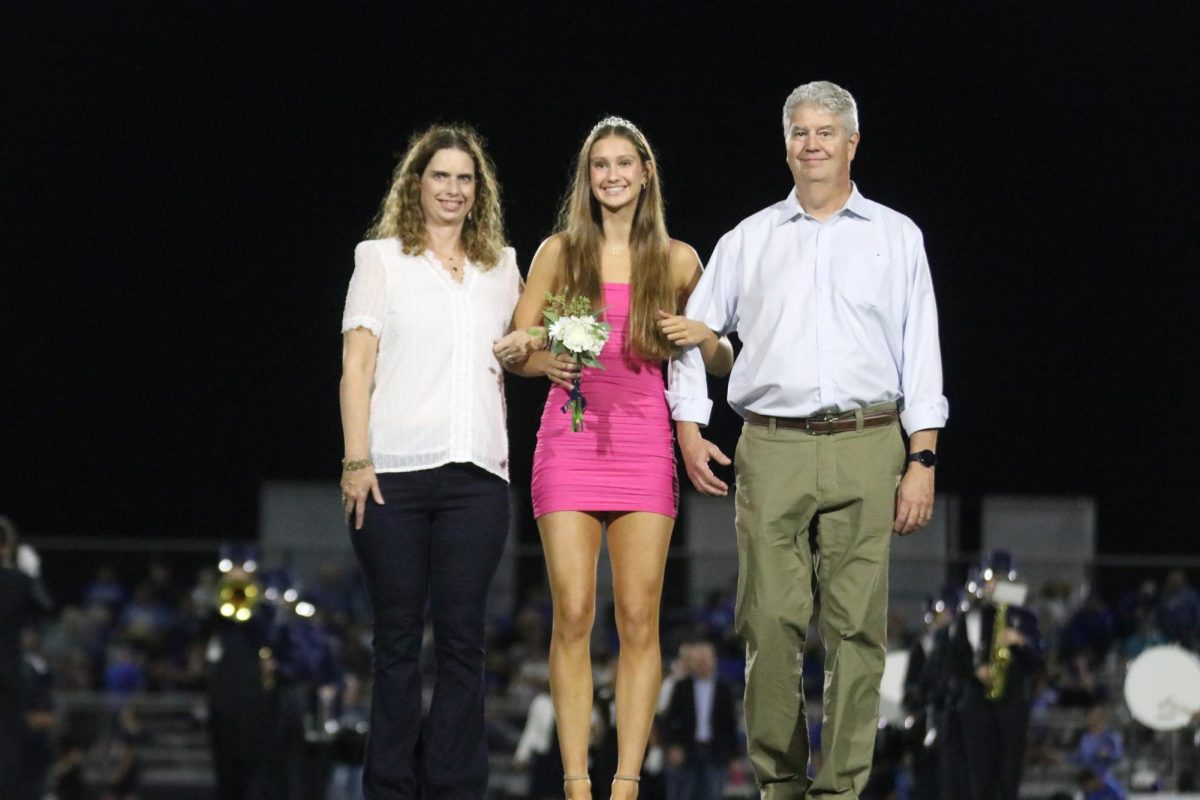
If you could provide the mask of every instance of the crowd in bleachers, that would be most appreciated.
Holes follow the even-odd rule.
[[[1172,642],[1195,651],[1200,643],[1200,597],[1183,570],[1170,570],[1160,582],[1150,578],[1109,599],[1095,592],[1083,594],[1067,583],[1048,583],[1031,599],[1046,641],[1046,668],[1035,703],[1027,761],[1032,765],[1078,763],[1101,753],[1120,774],[1128,774],[1121,738],[1113,721],[1127,719],[1121,701],[1123,666],[1149,647]],[[27,658],[51,695],[78,690],[102,692],[115,700],[141,693],[205,690],[205,620],[212,612],[219,574],[212,568],[190,575],[178,575],[167,558],[155,558],[139,575],[120,571],[114,564],[102,564],[79,596],[60,597],[54,614],[31,628],[24,640]],[[545,710],[551,608],[545,591],[531,593],[511,615],[498,608],[489,622],[489,742],[493,751],[493,770],[519,777],[510,786],[539,788],[554,785],[521,774],[554,767],[557,757],[546,737],[544,720],[529,722],[540,734],[526,732],[526,720]],[[363,717],[370,698],[370,611],[357,573],[350,565],[326,564],[303,593],[318,611],[314,621],[332,635],[342,673],[343,713]],[[716,591],[694,612],[673,610],[664,629],[664,655],[670,680],[686,674],[686,666],[670,664],[680,643],[702,638],[715,644],[718,674],[740,695],[743,668],[741,646],[733,632],[733,593]],[[603,765],[613,740],[604,726],[618,643],[610,614],[598,617],[593,647],[598,709],[594,761]],[[811,701],[818,703],[824,679],[819,637],[812,633],[806,655],[804,688]],[[660,735],[655,734],[641,797],[652,800],[666,790],[655,779],[666,763]],[[894,757],[894,774],[876,795],[906,800],[905,756]],[[920,620],[891,619],[892,648],[905,648],[921,631]],[[1046,720],[1061,709],[1078,709],[1078,727],[1067,732],[1051,727]],[[75,760],[80,742],[59,725],[59,762]],[[725,790],[732,795],[746,790],[753,778],[735,769]],[[352,771],[335,776],[341,796],[354,796]],[[819,713],[810,734],[819,738]],[[60,763],[53,774],[72,774]]]

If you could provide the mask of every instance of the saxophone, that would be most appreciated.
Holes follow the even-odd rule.
[[[990,680],[985,693],[986,699],[993,702],[1000,700],[1004,696],[1008,669],[1013,657],[1010,648],[1003,644],[1003,634],[1006,629],[1007,614],[1008,604],[1002,603],[996,607],[990,653],[989,668]]]

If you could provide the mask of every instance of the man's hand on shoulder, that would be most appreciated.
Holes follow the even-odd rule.
[[[731,463],[730,459],[722,453],[718,447],[701,436],[698,423],[681,421],[677,423],[678,439],[686,471],[694,487],[703,494],[714,496],[724,496],[728,494],[728,485],[717,477],[710,468],[709,461],[714,460],[725,467]]]

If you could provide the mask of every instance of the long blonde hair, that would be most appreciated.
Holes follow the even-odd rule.
[[[421,178],[431,159],[441,149],[461,150],[473,159],[476,175],[476,192],[473,206],[464,223],[462,233],[462,245],[465,255],[478,267],[485,270],[497,265],[506,242],[500,198],[500,187],[496,179],[494,166],[486,152],[483,139],[467,124],[435,125],[411,137],[407,150],[394,169],[391,186],[381,205],[373,224],[365,236],[370,239],[398,237],[406,254],[418,255],[428,246],[425,222],[420,202]]]
[[[593,195],[590,184],[590,156],[593,145],[601,139],[616,135],[632,143],[647,172],[646,185],[639,194],[630,236],[631,278],[630,316],[627,347],[644,358],[669,358],[674,351],[669,341],[657,328],[656,309],[675,310],[677,300],[669,269],[669,240],[666,229],[659,170],[649,143],[640,131],[623,124],[603,124],[596,127],[585,140],[577,157],[573,181],[559,212],[559,230],[563,234],[565,271],[564,293],[569,297],[586,296],[598,305],[601,300],[600,255],[603,239],[600,205]]]

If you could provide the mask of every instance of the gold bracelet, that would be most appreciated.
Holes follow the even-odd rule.
[[[370,457],[356,460],[342,460],[342,466],[344,471],[355,471],[367,468],[368,467],[373,467],[373,463]]]

